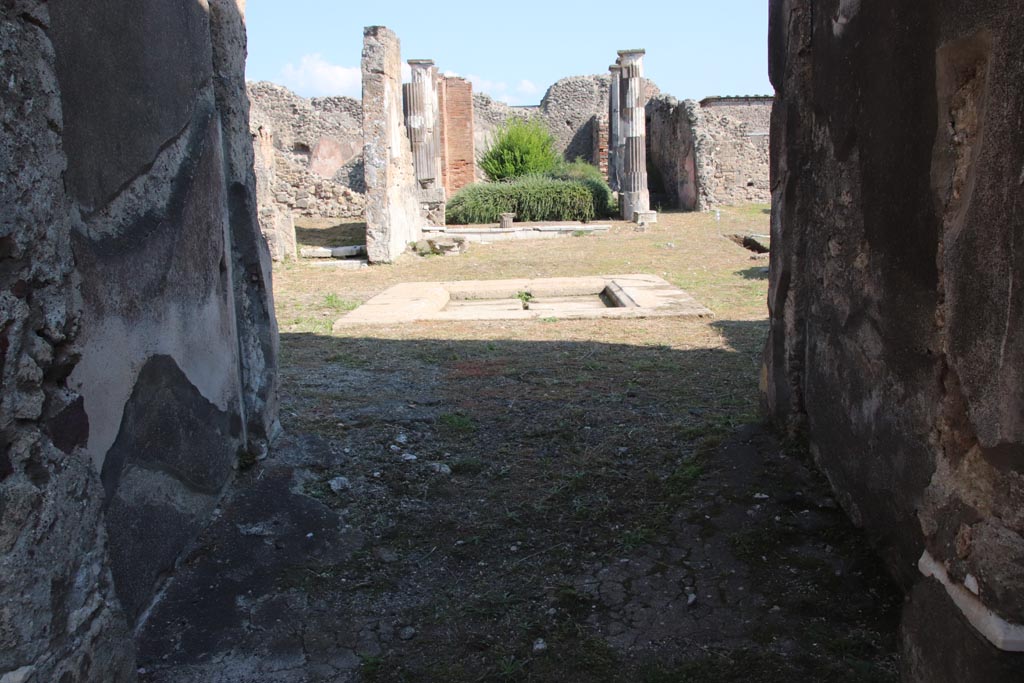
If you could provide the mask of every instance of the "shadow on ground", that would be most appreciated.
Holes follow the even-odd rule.
[[[140,633],[140,659],[145,683],[206,683],[348,681],[522,681],[666,683],[672,681],[896,681],[897,594],[798,446],[786,445],[750,419],[758,360],[753,340],[764,338],[764,322],[715,322],[729,345],[689,350],[574,341],[434,340],[283,335],[284,375],[283,418],[287,432],[267,458],[241,474],[214,522],[182,565]]]
[[[321,247],[357,246],[366,244],[366,222],[340,222],[330,227],[317,226],[311,227],[305,227],[299,224],[295,227],[297,243],[304,246]],[[323,222],[322,219],[316,222]]]
[[[767,280],[769,277],[769,269],[767,265],[763,266],[757,266],[738,271],[737,274],[747,280]]]

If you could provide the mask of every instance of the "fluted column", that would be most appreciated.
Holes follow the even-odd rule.
[[[411,143],[416,179],[422,189],[429,189],[440,185],[440,168],[439,119],[437,89],[437,70],[432,60],[408,60],[411,70],[411,83],[403,85],[405,121]]]
[[[620,204],[622,218],[632,221],[637,212],[649,212],[650,204],[647,182],[645,117],[646,91],[643,75],[643,58],[646,50],[619,50],[620,78],[621,135],[624,141],[622,156],[622,175],[620,179]]]
[[[617,192],[621,190],[622,159],[621,118],[621,96],[620,92],[621,66],[617,63],[609,66],[610,77],[609,108],[608,124],[609,128],[608,157],[608,179],[611,189]]]
[[[411,82],[403,86],[404,114],[413,156],[414,168],[421,208],[429,225],[445,225],[445,192],[442,174],[441,125],[440,109],[438,93],[439,83],[438,71],[432,60],[408,60],[411,70]]]

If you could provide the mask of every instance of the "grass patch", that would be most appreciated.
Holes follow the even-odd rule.
[[[359,302],[351,301],[343,299],[336,294],[331,293],[326,295],[324,304],[327,308],[338,311],[349,311],[353,310],[359,306]]]
[[[438,416],[438,423],[443,431],[453,434],[468,434],[476,431],[476,423],[469,417],[461,413],[446,413]]]

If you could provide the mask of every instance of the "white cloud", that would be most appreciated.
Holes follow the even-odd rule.
[[[539,89],[535,84],[528,80],[522,80],[513,87],[503,81],[493,81],[474,74],[470,74],[464,77],[472,83],[474,91],[486,94],[497,100],[512,105],[537,105]]]
[[[465,77],[473,84],[474,91],[485,93],[497,99],[502,99],[509,89],[508,83],[500,81],[492,81],[477,75],[470,74]]]
[[[539,88],[531,81],[525,79],[520,81],[516,88],[518,92],[524,95],[533,95],[539,93]]]
[[[357,98],[361,98],[361,70],[357,67],[346,67],[330,63],[318,53],[304,55],[297,66],[289,62],[281,69],[283,84],[299,94],[307,97],[314,96],[333,96],[342,95]]]
[[[410,65],[404,62],[401,65],[401,78],[403,83],[407,82],[411,82],[411,77],[412,71]]]

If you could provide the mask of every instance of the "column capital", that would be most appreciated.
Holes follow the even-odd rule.
[[[431,59],[411,59],[406,62],[412,67],[429,67],[434,66],[434,61]]]
[[[631,57],[634,58],[645,55],[646,50],[641,48],[642,49],[633,49],[619,50],[617,54],[619,55],[620,59],[627,58]]]

